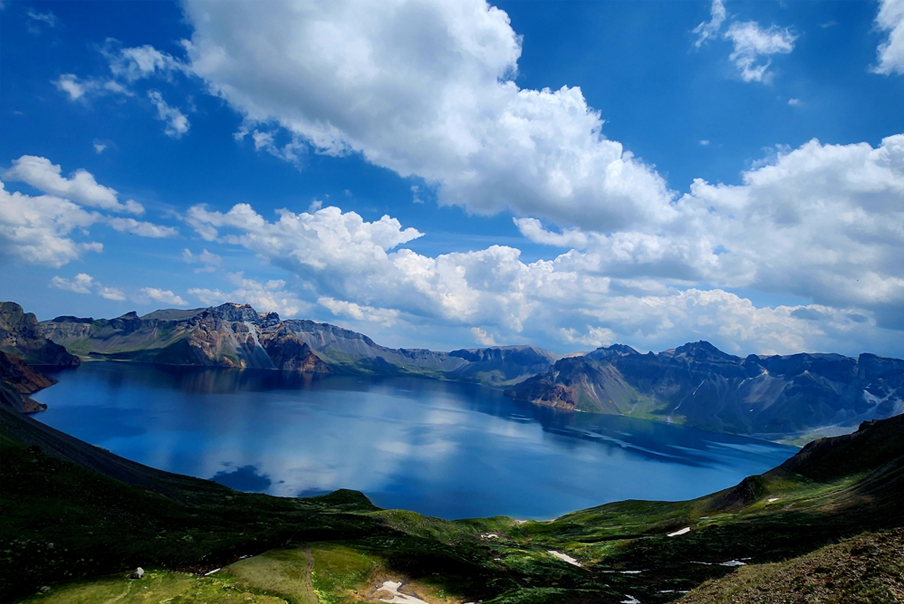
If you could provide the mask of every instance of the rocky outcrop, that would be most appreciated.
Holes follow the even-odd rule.
[[[80,363],[79,358],[71,354],[62,346],[46,339],[34,313],[25,313],[21,306],[13,302],[0,302],[0,351],[20,357],[27,363],[33,365],[55,366],[59,367],[76,366]]]
[[[53,385],[56,381],[29,367],[21,358],[4,352],[0,352],[0,403],[16,411],[26,413],[32,413],[46,410],[46,405],[33,400],[28,396],[42,389]]]
[[[856,359],[834,354],[799,354],[787,356],[750,356],[743,358],[724,353],[707,342],[697,342],[659,353],[642,354],[624,345],[601,348],[582,356],[561,359],[543,373],[528,379],[505,392],[511,398],[547,406],[660,419],[719,431],[782,436],[806,433],[824,427],[852,427],[865,420],[885,418],[904,412],[904,361],[865,354]]]

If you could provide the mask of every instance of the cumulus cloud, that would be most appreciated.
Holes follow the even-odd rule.
[[[152,90],[148,92],[148,98],[157,109],[158,119],[166,123],[165,133],[172,138],[180,138],[190,129],[190,123],[188,119],[178,108],[172,107],[165,102],[160,92],[156,90]]]
[[[664,283],[691,286],[703,283],[795,295],[834,307],[856,307],[871,310],[883,327],[904,328],[904,266],[897,260],[904,256],[904,134],[887,137],[876,149],[867,144],[825,145],[813,140],[794,150],[782,150],[769,160],[742,174],[741,185],[712,184],[698,179],[675,205],[676,217],[671,223],[642,230],[599,233],[572,230],[557,234],[533,219],[515,221],[522,233],[534,242],[579,248],[558,258],[559,264],[620,278],[651,277]]]
[[[116,288],[106,287],[102,285],[91,276],[85,273],[80,273],[71,279],[58,276],[54,276],[50,282],[50,286],[54,288],[82,294],[89,294],[94,293],[108,300],[123,301],[127,298],[122,291]]]
[[[139,214],[144,213],[144,207],[131,199],[121,204],[114,189],[98,184],[92,174],[82,169],[76,170],[67,178],[61,175],[61,166],[52,164],[48,158],[24,155],[13,161],[13,166],[2,175],[6,181],[21,181],[45,193],[65,198],[86,206],[99,208],[112,211]]]
[[[116,288],[100,286],[98,284],[97,290],[97,294],[106,299],[114,301],[126,301],[126,296],[120,289]]]
[[[117,212],[144,213],[144,207],[132,200],[120,202],[114,189],[98,184],[92,175],[84,170],[77,170],[68,178],[61,176],[61,166],[52,164],[47,158],[25,155],[13,161],[13,166],[2,175],[5,179],[23,182],[46,193],[37,197],[17,192],[8,192],[4,183],[0,180],[0,255],[14,257],[29,263],[58,267],[81,257],[83,253],[90,251],[100,252],[104,247],[101,243],[88,240],[90,227],[96,224],[106,224],[116,230],[146,237],[172,237],[178,235],[177,229],[134,219],[107,215],[96,211],[87,211],[82,205]]]
[[[727,16],[723,0],[713,0],[710,8],[711,17],[709,21],[700,23],[692,32],[697,35],[694,45],[698,48],[707,40],[716,36]]]
[[[314,214],[279,212],[275,221],[269,221],[244,204],[224,214],[198,206],[189,209],[188,219],[203,237],[242,247],[297,276],[304,288],[318,293],[318,303],[337,315],[361,321],[424,323],[463,329],[478,338],[474,326],[502,341],[552,339],[568,345],[592,346],[624,340],[653,349],[678,338],[691,339],[707,338],[733,351],[787,352],[824,346],[829,349],[875,337],[882,309],[843,292],[833,306],[814,305],[826,318],[817,322],[791,313],[803,307],[756,307],[751,301],[724,290],[687,286],[720,280],[744,286],[769,282],[771,275],[744,272],[763,260],[743,257],[746,240],[765,235],[765,240],[752,248],[756,254],[771,254],[769,262],[801,260],[801,275],[825,252],[775,249],[768,231],[783,228],[772,223],[743,236],[734,228],[764,211],[761,198],[768,198],[764,173],[744,175],[748,184],[735,189],[699,182],[698,198],[688,195],[680,203],[686,219],[668,234],[622,233],[615,234],[583,233],[586,250],[573,249],[553,259],[524,263],[517,249],[498,245],[477,251],[426,256],[401,247],[414,237],[393,218],[367,223],[354,213],[327,207]],[[230,300],[253,301],[250,288],[243,291],[193,290],[189,293],[210,304]],[[726,215],[707,223],[702,216],[726,209],[713,203],[721,195],[738,217]],[[529,233],[543,233],[542,224],[524,220],[518,224]],[[802,237],[800,250],[820,242]],[[832,292],[828,281],[823,291],[814,286],[811,294]],[[808,164],[800,156],[779,161]],[[716,249],[733,242],[741,249]],[[286,294],[282,283],[268,288]],[[720,232],[719,220],[733,226]],[[850,163],[850,156],[836,158],[838,163]],[[827,240],[820,245],[833,246],[838,242]],[[875,282],[863,288],[866,293],[876,286]],[[815,236],[825,225],[814,225]],[[667,278],[644,279],[650,274]]]
[[[186,306],[187,302],[179,296],[175,294],[170,290],[166,290],[150,287],[146,287],[139,290],[139,295],[136,300],[147,303],[156,303],[177,306]]]
[[[188,293],[206,305],[216,305],[228,302],[246,303],[251,305],[258,311],[279,313],[282,318],[297,316],[300,311],[309,309],[311,305],[300,299],[293,293],[286,290],[286,283],[282,280],[271,280],[262,282],[251,279],[246,279],[242,273],[231,273],[228,278],[236,288],[226,292],[216,289],[195,288],[189,289]]]
[[[201,267],[194,269],[194,273],[203,273],[215,271],[222,261],[222,257],[213,253],[204,248],[200,254],[194,254],[187,248],[182,251],[182,261],[191,264],[201,264]]]
[[[491,335],[484,329],[480,327],[471,327],[470,330],[476,342],[483,346],[495,346],[496,342],[492,335]]]
[[[51,280],[50,285],[55,288],[82,294],[90,294],[94,284],[91,276],[85,273],[79,273],[73,279],[68,279],[58,276],[54,276]]]
[[[74,74],[63,74],[52,82],[58,90],[67,94],[70,101],[86,101],[90,98],[107,94],[119,94],[133,97],[133,93],[120,83],[111,79],[99,79],[95,78],[81,79]]]
[[[123,47],[117,40],[108,39],[102,52],[107,59],[112,74],[116,77],[130,83],[155,76],[162,76],[168,78],[175,72],[179,72],[184,69],[184,65],[170,54],[160,51],[149,45],[144,45],[136,47]]]
[[[794,43],[797,38],[789,29],[773,25],[764,30],[758,23],[752,21],[742,23],[736,22],[731,24],[724,36],[733,43],[733,51],[729,58],[736,66],[743,81],[768,83],[772,77],[772,73],[768,70],[772,63],[769,57],[775,54],[787,54],[793,51]]]
[[[106,223],[114,229],[118,231],[149,238],[165,238],[178,236],[179,232],[175,227],[163,226],[148,222],[127,218],[112,217],[105,220]]]
[[[256,3],[187,2],[185,12],[195,29],[187,49],[191,69],[245,118],[246,132],[268,132],[273,123],[320,153],[339,155],[359,151],[368,161],[406,176],[418,175],[435,187],[439,203],[464,205],[473,212],[488,213],[505,209],[580,225],[591,219],[598,228],[616,228],[669,215],[672,196],[656,172],[602,134],[603,120],[586,102],[579,88],[521,90],[513,81],[522,42],[511,28],[507,14],[481,0],[372,3],[349,0],[322,4],[283,3],[261,12]],[[262,136],[254,142],[265,147],[270,139]]]
[[[322,297],[317,300],[318,304],[331,311],[333,315],[353,319],[359,321],[376,322],[388,326],[394,325],[399,314],[397,310],[377,308],[327,297]]]
[[[888,38],[879,45],[877,52],[878,64],[874,67],[874,71],[881,74],[890,75],[895,73],[904,75],[904,0],[880,0],[880,9],[876,19],[876,24],[879,29],[888,33]]]
[[[65,199],[49,195],[33,197],[16,192],[6,191],[4,183],[0,180],[0,255],[15,258],[24,262],[59,267],[78,258],[87,251],[100,252],[103,248],[102,243],[90,241],[80,242],[73,238],[73,231],[77,234],[97,222],[98,216]]]

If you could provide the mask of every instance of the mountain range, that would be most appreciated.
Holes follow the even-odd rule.
[[[904,412],[904,361],[863,353],[856,359],[836,354],[752,355],[743,358],[724,353],[707,342],[696,342],[663,352],[642,354],[627,345],[616,345],[600,348],[588,354],[560,359],[546,371],[521,382],[505,392],[514,399],[563,409],[610,413],[664,420],[717,431],[766,435],[789,435],[833,427],[855,426],[862,421],[893,416]]]
[[[0,304],[0,335],[7,351],[14,352],[8,333],[28,333],[28,338],[18,336],[21,357],[34,356],[38,350],[66,365],[88,358],[190,366],[269,369],[325,374],[407,375],[478,383],[501,388],[515,400],[562,410],[618,414],[677,423],[717,431],[756,435],[777,440],[848,432],[862,421],[885,418],[904,412],[904,361],[865,353],[854,359],[836,354],[752,355],[740,357],[725,353],[706,342],[689,343],[672,350],[643,354],[626,345],[617,344],[564,357],[533,346],[501,346],[440,352],[423,349],[397,349],[381,346],[363,334],[324,323],[305,320],[281,320],[276,313],[259,313],[247,305],[228,304],[192,310],[159,310],[140,317],[134,311],[112,320],[63,316],[39,323],[14,303]]]
[[[133,312],[111,320],[64,316],[40,323],[44,336],[72,352],[88,358],[134,361],[178,365],[291,370],[318,373],[348,373],[386,375],[411,375],[499,385],[513,384],[548,369],[558,356],[533,346],[509,346],[439,352],[423,349],[393,349],[378,345],[365,335],[328,324],[304,320],[281,320],[276,313],[259,313],[249,306],[228,303],[215,307],[192,310],[161,310],[140,317]]]

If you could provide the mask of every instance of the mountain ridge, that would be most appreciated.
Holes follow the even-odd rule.
[[[784,355],[738,357],[722,351],[702,340],[658,353],[641,353],[623,344],[603,347],[584,355],[560,359],[545,373],[534,376],[506,390],[506,394],[514,399],[559,409],[621,414],[673,422],[719,431],[752,434],[800,434],[829,426],[852,427],[865,420],[886,418],[904,412],[904,361],[865,353],[855,359],[832,353],[803,353]]]
[[[313,373],[358,373],[384,375],[412,375],[498,385],[509,385],[547,369],[559,356],[533,346],[508,346],[438,352],[425,349],[394,349],[379,345],[366,335],[330,324],[298,319],[281,320],[276,313],[258,313],[249,305],[228,304],[190,311],[158,310],[140,317],[132,311],[114,319],[99,319],[62,316],[40,323],[44,336],[86,358],[125,360],[165,364],[289,370]]]

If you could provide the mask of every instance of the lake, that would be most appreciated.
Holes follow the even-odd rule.
[[[286,496],[316,495],[343,487],[362,491],[379,507],[406,509],[449,519],[497,515],[541,519],[608,502],[629,499],[683,500],[696,497],[734,485],[747,475],[760,473],[777,465],[795,453],[794,448],[748,438],[617,416],[562,412],[511,401],[499,391],[474,385],[415,378],[332,376],[320,378],[269,371],[184,368],[90,361],[79,368],[52,374],[60,383],[33,396],[48,405],[48,411],[33,416],[46,424],[132,460],[163,470],[212,479],[237,489]]]

